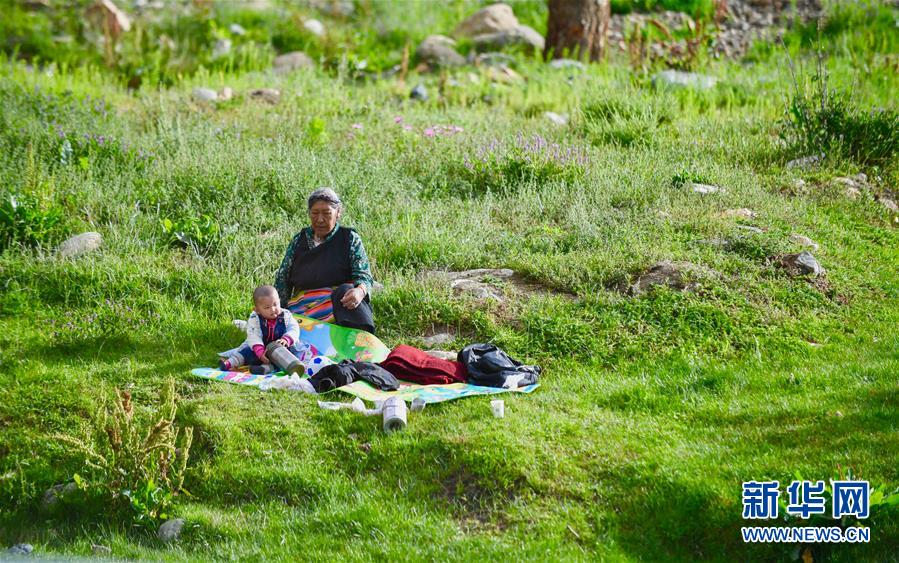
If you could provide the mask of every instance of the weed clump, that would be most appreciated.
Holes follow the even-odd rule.
[[[72,449],[72,454],[82,460],[86,477],[75,474],[75,483],[83,495],[74,495],[89,506],[104,505],[106,513],[122,517],[139,525],[146,524],[169,518],[175,495],[184,492],[183,483],[193,437],[193,428],[179,428],[175,423],[176,408],[174,381],[170,379],[163,389],[161,405],[153,418],[137,417],[130,393],[116,389],[113,398],[107,396],[91,421],[91,427],[87,438],[78,438],[65,434],[57,434],[55,438]]]

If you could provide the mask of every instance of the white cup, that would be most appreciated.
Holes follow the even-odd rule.
[[[504,418],[504,400],[490,400],[491,407],[493,414],[496,418]]]

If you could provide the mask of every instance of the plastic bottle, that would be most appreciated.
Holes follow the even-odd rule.
[[[406,421],[407,411],[405,401],[397,397],[390,397],[385,402],[383,406],[383,427],[385,432],[392,433],[403,429],[406,425]]]

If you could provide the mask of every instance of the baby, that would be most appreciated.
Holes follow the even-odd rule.
[[[290,311],[280,307],[280,299],[277,291],[272,285],[263,285],[256,288],[253,293],[254,310],[249,317],[246,327],[247,338],[243,345],[234,353],[220,362],[219,368],[224,371],[229,371],[244,365],[251,366],[251,372],[264,372],[275,371],[266,355],[266,347],[273,342],[278,342],[295,355],[302,355],[296,346],[300,333],[299,325]]]

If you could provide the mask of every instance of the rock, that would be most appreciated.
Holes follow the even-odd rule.
[[[184,526],[184,520],[180,518],[175,518],[167,521],[161,525],[158,531],[158,538],[165,543],[170,543],[178,538]]]
[[[344,18],[351,16],[354,12],[354,4],[353,0],[312,0],[309,4],[312,8],[316,9],[328,16]]]
[[[554,112],[547,111],[543,114],[545,118],[554,124],[560,126],[564,126],[568,124],[568,118],[567,114],[558,114]]]
[[[229,87],[225,87],[217,93],[217,101],[227,101],[233,98],[233,90]]]
[[[92,544],[92,551],[93,555],[98,556],[106,556],[111,554],[112,552],[111,548],[107,546],[96,544]]]
[[[687,282],[684,278],[684,273],[706,273],[702,268],[688,262],[676,262],[665,260],[652,266],[644,273],[637,277],[634,283],[630,285],[628,292],[634,296],[643,294],[658,286],[665,286],[678,291],[694,290],[696,284]]]
[[[100,35],[104,35],[107,33],[114,38],[119,37],[122,33],[130,30],[131,26],[130,18],[122,11],[110,0],[99,0],[86,10],[86,17]]]
[[[279,90],[270,88],[260,88],[249,91],[249,96],[254,99],[266,102],[273,105],[277,104],[279,102],[281,94]]]
[[[559,70],[567,70],[571,69],[584,70],[586,69],[586,65],[580,61],[568,59],[555,59],[550,62],[549,65],[551,68]]]
[[[689,184],[692,191],[695,193],[703,194],[704,195],[722,192],[723,193],[726,191],[721,188],[717,186],[713,185],[703,184],[690,182]]]
[[[819,245],[809,238],[805,236],[794,233],[789,236],[790,241],[801,246],[809,247],[816,252],[819,248]]]
[[[762,234],[766,231],[758,227],[747,225],[738,225],[737,228],[746,231],[750,232],[754,234]]]
[[[447,333],[438,333],[431,336],[425,337],[423,340],[423,342],[426,347],[430,347],[442,345],[454,341],[455,337],[454,335]]]
[[[481,279],[489,277],[492,278],[504,279],[511,278],[514,274],[513,270],[504,268],[502,269],[485,269],[477,269],[455,272],[439,272],[439,274],[447,277],[451,280],[468,279]]]
[[[232,23],[229,27],[229,32],[234,35],[240,36],[244,36],[246,34],[246,30],[241,25],[236,23]]]
[[[314,35],[320,37],[324,36],[325,32],[324,26],[322,22],[316,19],[310,19],[303,22],[303,28]]]
[[[65,484],[58,484],[46,490],[42,499],[42,508],[49,510],[56,506],[60,498],[73,493],[77,490],[77,486],[73,481]]]
[[[488,79],[495,82],[510,83],[516,82],[522,80],[521,76],[509,67],[504,65],[500,67],[488,67],[486,75]]]
[[[315,62],[307,55],[303,52],[299,51],[292,52],[280,55],[273,60],[273,67],[276,73],[281,74],[291,72],[296,70],[312,68]]]
[[[440,359],[451,361],[455,361],[458,357],[458,353],[453,351],[433,350],[426,350],[425,353],[433,357]]]
[[[198,87],[193,89],[192,94],[193,98],[198,101],[203,102],[213,102],[217,100],[217,95],[216,91],[209,88],[202,87]]]
[[[57,254],[63,258],[74,258],[98,249],[102,244],[102,236],[96,232],[87,232],[73,236],[61,243],[57,249]]]
[[[218,39],[213,47],[212,58],[215,59],[225,57],[229,55],[232,47],[232,43],[230,39]]]
[[[894,213],[899,212],[899,207],[896,202],[892,199],[884,197],[879,197],[878,201],[884,208]]]
[[[695,73],[673,70],[665,70],[655,74],[652,79],[652,84],[657,87],[663,86],[672,87],[690,87],[703,90],[713,88],[717,82],[717,78],[706,75]]]
[[[459,293],[467,294],[480,301],[491,299],[497,301],[502,302],[503,300],[501,296],[485,283],[470,279],[458,279],[451,282],[450,287]]]
[[[783,268],[792,276],[809,276],[816,277],[824,273],[824,270],[819,264],[812,254],[806,251],[796,254],[788,254],[777,257],[777,263]]]
[[[473,37],[472,41],[477,49],[481,49],[496,48],[501,49],[510,46],[522,46],[529,52],[537,51],[542,52],[544,48],[544,38],[535,30],[527,26],[520,25],[512,29],[477,35]]]
[[[519,25],[519,23],[512,9],[508,4],[498,3],[486,7],[476,12],[460,23],[459,23],[452,34],[459,36],[473,37],[479,35],[499,32],[513,29]]]
[[[431,35],[422,41],[416,49],[416,58],[420,61],[439,67],[460,66],[465,64],[465,58],[454,49],[456,42],[452,39],[442,35]]]
[[[14,545],[7,550],[7,554],[12,555],[30,555],[33,551],[33,545],[25,543],[20,543]]]
[[[824,156],[823,154],[819,155],[815,155],[798,158],[790,161],[786,163],[786,169],[792,169],[796,168],[807,169],[816,166],[823,160]]]
[[[410,92],[410,98],[414,100],[422,101],[423,102],[428,100],[428,94],[426,88],[421,83],[413,88]]]
[[[861,191],[855,187],[851,186],[846,186],[844,192],[845,196],[850,199],[857,199],[861,195]]]
[[[721,212],[719,216],[723,218],[733,218],[752,219],[757,217],[757,214],[753,211],[747,208],[739,208],[737,209],[729,209]]]
[[[475,55],[473,52],[468,56],[470,57],[469,62],[480,66],[497,67],[507,66],[509,67],[514,66],[516,62],[515,58],[507,54],[498,52],[488,52]]]

